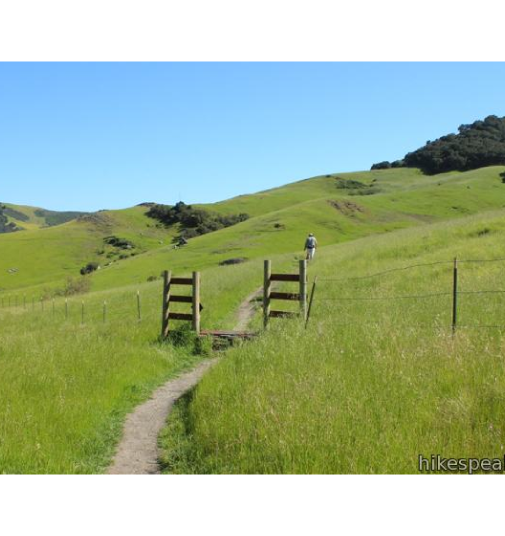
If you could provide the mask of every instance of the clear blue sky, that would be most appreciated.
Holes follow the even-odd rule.
[[[505,63],[468,64],[404,63],[221,63],[137,64],[133,63],[9,64],[0,64],[0,201],[62,209],[91,210],[126,207],[150,200],[170,204],[181,199],[189,203],[217,201],[243,193],[253,192],[320,174],[368,169],[376,161],[397,159],[431,139],[456,130],[459,125],[493,114],[505,116]]]

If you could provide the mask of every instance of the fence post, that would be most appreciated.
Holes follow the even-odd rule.
[[[140,291],[137,291],[137,306],[138,320],[141,321],[141,304]]]
[[[197,335],[200,335],[200,276],[200,272],[193,272],[193,329]]]
[[[307,261],[303,259],[300,263],[299,274],[300,272],[300,312],[305,322],[307,318]]]
[[[317,283],[317,275],[314,281],[311,293],[310,300],[308,308],[307,316],[306,320],[305,329],[307,329],[309,323],[315,294]]]
[[[170,287],[171,283],[172,275],[171,271],[163,271],[163,292],[162,315],[162,330],[161,334],[162,340],[168,336],[169,328],[170,301]]]
[[[458,316],[458,265],[457,258],[454,259],[453,278],[453,297],[452,320],[452,332],[454,336],[457,328]]]
[[[264,260],[264,287],[263,304],[264,328],[266,329],[268,326],[270,314],[271,292],[271,260]]]

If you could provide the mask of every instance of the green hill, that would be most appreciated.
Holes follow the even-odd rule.
[[[227,474],[417,474],[419,455],[429,458],[433,452],[451,458],[503,458],[505,406],[505,368],[503,364],[503,273],[505,253],[505,209],[389,233],[323,248],[316,262],[309,267],[310,281],[319,276],[309,329],[294,321],[273,320],[269,329],[258,341],[231,350],[203,380],[194,393],[179,403],[162,437],[166,473]],[[459,330],[451,334],[453,258],[460,258]],[[474,262],[502,258],[497,262]],[[382,271],[382,276],[365,277]]]
[[[177,250],[170,244],[178,229],[160,227],[146,215],[147,207],[96,213],[50,228],[38,228],[0,236],[0,297],[40,297],[48,286],[59,287],[86,263],[99,260],[104,267],[89,276],[93,292],[69,299],[67,319],[63,298],[44,305],[16,300],[0,311],[0,375],[2,379],[0,472],[94,473],[104,471],[110,461],[126,415],[167,378],[203,359],[189,348],[157,343],[160,315],[160,281],[146,282],[165,268],[180,273],[202,269],[203,328],[234,329],[238,305],[262,283],[262,259],[271,257],[277,269],[293,269],[300,257],[306,233],[315,231],[322,246],[315,262],[309,267],[310,279],[320,276],[310,329],[288,321],[273,322],[268,332],[249,344],[232,349],[203,382],[191,400],[181,402],[163,438],[167,472],[334,473],[416,472],[417,455],[438,452],[450,457],[502,457],[505,378],[501,329],[503,315],[502,294],[469,294],[477,290],[502,290],[503,263],[462,263],[460,309],[460,330],[453,336],[451,329],[452,257],[465,260],[505,258],[505,188],[500,177],[505,168],[499,166],[427,177],[413,168],[324,176],[202,207],[221,214],[249,213],[250,220],[191,240],[188,246]],[[134,249],[119,249],[104,242],[111,235],[134,244]],[[250,261],[240,265],[220,267],[221,261],[238,256]],[[142,321],[137,317],[137,289],[141,295]],[[385,271],[383,278],[351,279]],[[402,299],[420,294],[430,296],[420,299]],[[404,271],[407,265],[430,264]],[[252,327],[259,325],[259,310]],[[383,301],[384,295],[400,298]]]
[[[500,176],[505,167],[496,166],[462,173],[454,172],[427,177],[417,170],[405,168],[389,170],[328,175],[301,181],[260,193],[242,196],[211,205],[198,205],[206,210],[224,215],[246,213],[251,217],[247,221],[191,240],[187,248],[173,249],[172,239],[178,232],[177,228],[159,228],[156,220],[146,217],[147,207],[136,207],[120,211],[108,211],[82,216],[77,220],[56,227],[0,236],[0,246],[5,253],[0,259],[0,287],[6,289],[26,288],[32,286],[61,285],[66,277],[78,275],[80,267],[90,262],[97,262],[103,268],[91,276],[93,288],[98,290],[145,282],[147,278],[159,276],[161,270],[166,269],[182,272],[213,266],[232,258],[252,259],[274,254],[291,252],[301,254],[305,237],[310,232],[316,233],[321,244],[335,244],[370,235],[457,218],[505,206],[505,187]],[[110,234],[133,241],[136,250],[125,252],[104,250],[103,239]]]
[[[505,188],[499,176],[505,167],[492,167],[464,173],[457,172],[429,177],[424,176],[417,170],[403,169],[334,175],[310,179],[258,194],[240,197],[207,207],[225,214],[245,212],[252,216],[249,220],[229,228],[191,240],[189,246],[180,250],[164,248],[118,264],[93,276],[95,289],[104,289],[118,284],[139,283],[165,269],[183,272],[218,265],[229,258],[245,258],[250,259],[290,252],[301,256],[306,235],[313,231],[322,245],[336,244],[371,235],[386,233],[405,228],[419,226],[505,207]],[[356,189],[336,188],[342,181],[358,181],[367,187]],[[359,195],[365,188],[375,188],[377,192],[370,195]]]
[[[100,266],[122,262],[122,257],[131,257],[162,246],[170,242],[172,237],[171,231],[157,228],[155,222],[145,216],[147,209],[143,207],[135,207],[127,210],[109,211],[81,215],[78,219],[49,228],[39,227],[35,217],[31,219],[32,228],[25,231],[0,235],[0,289],[25,289],[32,286],[43,285],[57,286],[62,284],[69,277],[79,277],[79,270],[88,263],[96,261]],[[133,242],[134,248],[130,250],[124,250],[107,245],[103,240],[111,235]]]
[[[53,211],[40,208],[21,205],[16,205],[4,203],[3,213],[7,217],[7,221],[16,225],[19,230],[35,229],[64,224],[77,218],[87,213],[74,211]]]

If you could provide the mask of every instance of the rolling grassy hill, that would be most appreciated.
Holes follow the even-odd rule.
[[[36,220],[31,220],[34,227],[29,230],[0,235],[0,289],[21,289],[25,291],[29,287],[37,287],[35,291],[40,293],[44,286],[61,286],[67,277],[79,277],[79,271],[85,264],[95,261],[104,266],[112,262],[118,262],[120,255],[130,256],[161,247],[171,241],[174,231],[157,228],[155,222],[145,215],[147,209],[143,207],[134,207],[129,209],[114,211],[105,211],[81,216],[76,220],[49,228],[37,227]],[[135,249],[127,252],[108,247],[104,243],[104,238],[112,235],[129,240],[134,243]]]
[[[21,205],[16,205],[5,203],[5,213],[9,222],[15,223],[18,228],[26,230],[31,229],[35,229],[59,225],[75,219],[84,214],[83,212],[71,211],[66,212],[46,210],[41,208]]]
[[[214,266],[227,259],[238,257],[253,259],[276,254],[292,252],[301,256],[305,238],[309,232],[315,232],[321,245],[342,243],[366,236],[453,219],[505,206],[505,188],[499,176],[505,167],[492,167],[465,173],[453,173],[427,177],[415,170],[405,169],[345,174],[310,179],[258,194],[236,198],[206,208],[224,213],[246,212],[253,217],[243,223],[191,240],[189,246],[181,250],[162,248],[116,265],[93,276],[96,289],[131,283],[140,283],[164,269],[182,272]],[[338,189],[337,184],[342,181],[354,180],[379,189],[372,195],[359,195],[360,190]]]
[[[103,471],[109,462],[126,413],[163,381],[201,359],[189,350],[158,343],[160,283],[145,281],[165,268],[180,273],[202,269],[203,328],[234,328],[238,304],[262,283],[262,258],[271,257],[277,268],[293,268],[300,257],[306,233],[315,231],[322,246],[309,274],[321,278],[310,329],[306,332],[295,322],[277,322],[255,342],[232,350],[202,383],[191,402],[180,405],[164,437],[168,472],[268,473],[327,472],[415,472],[417,455],[439,452],[447,456],[502,456],[505,379],[501,330],[474,326],[500,324],[504,309],[499,295],[463,295],[460,302],[462,328],[453,339],[450,328],[451,259],[455,256],[468,259],[505,257],[505,187],[498,176],[505,168],[499,167],[427,177],[410,168],[319,177],[204,207],[223,214],[246,212],[252,217],[243,223],[191,240],[188,247],[175,251],[169,244],[178,229],[163,229],[145,215],[146,207],[96,213],[52,228],[38,228],[0,236],[0,284],[2,297],[18,293],[40,296],[45,286],[58,286],[88,261],[105,258],[103,237],[113,234],[135,242],[137,254],[92,274],[93,292],[70,300],[70,317],[65,320],[63,300],[56,299],[55,308],[1,308],[0,353],[0,472],[93,473]],[[503,263],[465,263],[460,270],[463,290],[501,289]],[[378,279],[332,281],[437,260],[444,264],[393,273]],[[384,295],[438,294],[431,299],[384,301],[376,299]],[[249,263],[219,268],[220,260],[245,256]],[[136,289],[142,296],[142,323],[136,319]],[[104,301],[108,308],[106,323],[101,316]],[[81,299],[85,302],[85,317],[81,318]],[[353,296],[367,301],[347,302]]]
[[[193,239],[184,250],[174,250],[171,243],[178,230],[157,228],[155,220],[146,217],[147,207],[136,207],[120,211],[106,211],[89,215],[60,226],[0,236],[0,246],[5,253],[0,259],[0,288],[11,289],[39,286],[32,292],[40,292],[42,287],[61,285],[67,276],[76,276],[86,262],[98,261],[103,267],[109,263],[106,256],[97,254],[103,250],[103,237],[112,234],[131,240],[138,246],[134,257],[121,260],[93,275],[93,288],[97,290],[144,282],[149,277],[158,276],[161,270],[167,268],[182,272],[217,265],[224,260],[236,257],[251,259],[276,253],[301,252],[306,235],[310,232],[316,233],[321,244],[341,243],[361,237],[460,217],[505,206],[505,188],[499,175],[505,167],[496,166],[464,173],[454,172],[428,177],[413,169],[399,169],[329,175],[301,181],[268,191],[239,197],[211,205],[200,205],[204,209],[223,214],[246,212],[251,216],[249,220],[234,226]],[[7,272],[13,268],[19,270],[12,275]]]
[[[503,290],[505,210],[493,212],[362,239],[324,248],[310,270],[310,279],[320,278],[308,331],[296,321],[274,320],[268,332],[255,342],[232,350],[204,379],[193,394],[180,402],[162,437],[165,468],[168,473],[299,474],[417,473],[419,454],[428,458],[433,454],[456,458],[477,457],[502,458],[505,451],[505,390],[503,294],[461,294],[459,308],[460,328],[453,337],[451,330],[452,258],[467,260],[502,258],[501,262],[460,262],[460,291]],[[387,272],[380,277],[354,279],[382,271]],[[424,265],[403,271],[407,265]]]

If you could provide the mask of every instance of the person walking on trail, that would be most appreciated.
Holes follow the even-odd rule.
[[[305,248],[307,255],[306,259],[310,261],[314,260],[316,252],[318,245],[317,240],[314,235],[315,234],[310,233],[306,241]]]

